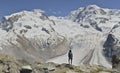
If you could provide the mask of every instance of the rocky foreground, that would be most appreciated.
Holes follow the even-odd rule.
[[[119,73],[117,70],[109,69],[102,66],[92,65],[93,66],[88,65],[80,66],[75,66],[67,64],[62,64],[48,63],[44,63],[38,62],[40,61],[33,63],[35,64],[30,64],[24,60],[17,60],[14,58],[7,55],[5,55],[1,54],[0,57],[0,73]]]

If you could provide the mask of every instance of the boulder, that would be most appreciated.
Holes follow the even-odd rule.
[[[32,69],[31,66],[27,65],[29,66],[22,66],[21,71],[20,69],[20,73],[32,73]]]

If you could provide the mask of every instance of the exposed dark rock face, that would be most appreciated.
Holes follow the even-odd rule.
[[[115,47],[116,41],[115,37],[111,34],[109,34],[106,40],[106,41],[103,46],[105,49],[105,55],[108,57],[112,57],[112,56],[113,52],[112,54],[114,47],[113,49],[114,45]]]

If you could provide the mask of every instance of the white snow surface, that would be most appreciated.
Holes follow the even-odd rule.
[[[55,20],[59,27],[57,28],[56,26],[55,30],[61,34],[68,37],[72,41],[70,46],[70,50],[72,47],[73,57],[73,65],[78,65],[89,64],[94,65],[92,64],[100,65],[110,68],[111,68],[111,65],[106,59],[102,53],[103,53],[103,46],[102,48],[103,42],[104,42],[106,37],[105,38],[104,34],[98,31],[97,31],[94,29],[93,28],[85,29],[79,26],[77,23],[69,21],[70,20],[61,20],[57,19],[59,20]],[[62,63],[68,63],[68,53],[65,54],[54,58],[53,58],[47,61],[48,62],[53,62],[61,64]],[[72,25],[69,25],[70,24]]]

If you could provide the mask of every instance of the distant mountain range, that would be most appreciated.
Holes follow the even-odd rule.
[[[119,43],[120,37],[120,10],[113,9],[101,8],[95,5],[90,5],[88,6],[79,8],[79,9],[69,12],[71,13],[67,16],[63,17],[47,16],[42,10],[24,11],[12,14],[8,16],[4,16],[0,21],[0,53],[3,53],[14,56],[18,59],[23,59],[28,61],[31,63],[38,60],[43,61],[53,61],[58,63],[62,63],[67,61],[62,61],[59,59],[64,58],[68,59],[66,54],[69,49],[72,49],[74,54],[74,63],[75,65],[86,64],[95,64],[104,66],[109,67],[111,67],[108,57],[110,58],[112,53],[113,54],[120,55],[120,41]],[[112,52],[111,54],[111,50],[112,48]]]

